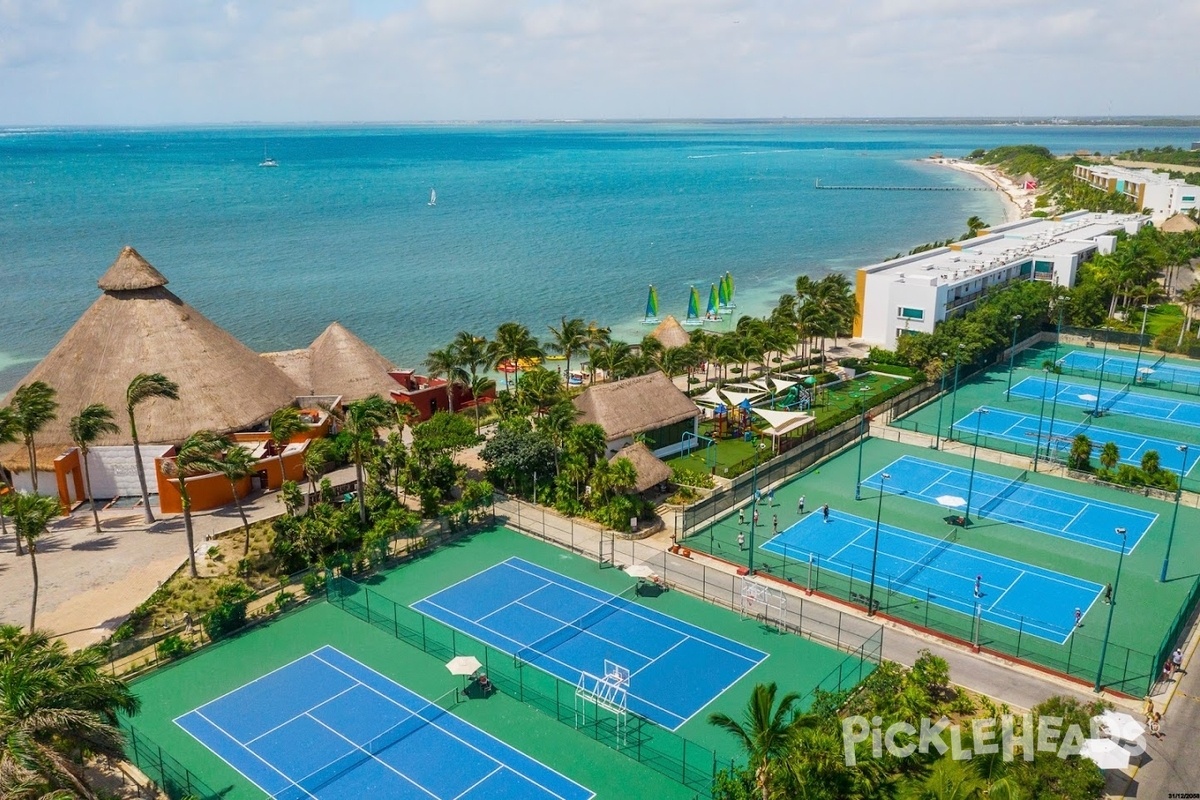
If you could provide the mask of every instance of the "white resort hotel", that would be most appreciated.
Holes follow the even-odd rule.
[[[854,337],[872,345],[894,349],[899,338],[908,332],[932,332],[938,322],[967,311],[988,289],[1018,280],[1044,280],[1065,287],[1073,286],[1079,265],[1096,254],[1109,254],[1114,249],[1118,230],[1133,234],[1150,221],[1145,215],[1080,211],[1053,218],[1032,218],[996,226],[971,239],[917,254],[859,268],[856,278],[857,315],[854,324]]]

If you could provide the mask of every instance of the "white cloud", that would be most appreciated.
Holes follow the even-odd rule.
[[[1194,49],[1190,34],[1200,22],[1200,3],[1145,0],[1132,15],[1126,2],[1095,0],[1085,7],[1030,0],[847,0],[501,0],[122,0],[0,0],[0,123],[81,123],[485,118],[554,117],[997,115],[1095,113],[1195,113],[1186,96],[1168,81],[1143,81],[1144,74],[1178,74],[1178,54]],[[1094,75],[1104,76],[1104,92],[1083,92],[1077,85]],[[1112,61],[1116,52],[1138,54],[1123,66]]]

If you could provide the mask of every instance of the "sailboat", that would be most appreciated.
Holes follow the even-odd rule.
[[[706,312],[704,317],[704,321],[710,321],[721,322],[721,317],[719,311],[718,289],[716,284],[711,284],[709,297]]]
[[[699,326],[703,324],[700,314],[699,307],[700,302],[698,292],[693,285],[690,290],[690,293],[686,318],[682,323],[685,326]]]
[[[728,286],[724,277],[720,277],[717,285],[718,295],[718,304],[720,309],[724,310],[729,308],[729,303]]]
[[[727,299],[725,307],[731,309],[736,307],[734,300],[734,280],[731,273],[727,271],[724,278],[726,286],[726,291]]]
[[[654,285],[650,285],[645,310],[645,315],[642,324],[655,324],[659,323],[659,303],[656,289]]]
[[[430,198],[428,202],[428,206],[437,206],[437,195],[435,189],[431,189]]]
[[[279,165],[277,161],[268,155],[267,147],[264,143],[264,154],[263,161],[258,165],[261,167],[278,167]]]

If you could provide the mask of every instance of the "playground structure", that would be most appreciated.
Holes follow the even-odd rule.
[[[685,431],[681,439],[681,447],[680,454],[684,456],[694,455],[699,448],[703,448],[706,469],[710,470],[716,466],[717,458],[716,443],[713,438]]]

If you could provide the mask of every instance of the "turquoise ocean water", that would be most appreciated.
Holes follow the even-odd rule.
[[[399,365],[412,365],[463,329],[489,335],[502,320],[519,319],[540,336],[563,314],[612,325],[621,337],[636,341],[647,329],[637,324],[650,282],[658,286],[663,312],[683,317],[690,284],[702,292],[727,269],[735,274],[739,311],[761,314],[802,273],[849,270],[933,239],[960,234],[971,214],[998,223],[1003,215],[998,197],[988,192],[846,192],[814,190],[814,179],[837,184],[974,186],[973,178],[916,161],[935,152],[960,156],[975,148],[1033,141],[1064,153],[1080,148],[1109,152],[1134,146],[1187,145],[1200,131],[1180,128],[673,123],[669,124],[533,124],[446,126],[4,130],[0,134],[0,388],[7,391],[99,295],[94,282],[128,243],[170,278],[170,289],[259,352],[306,346],[331,320],[339,320]],[[265,149],[281,166],[259,168]],[[431,188],[437,189],[437,206],[427,205]]]

